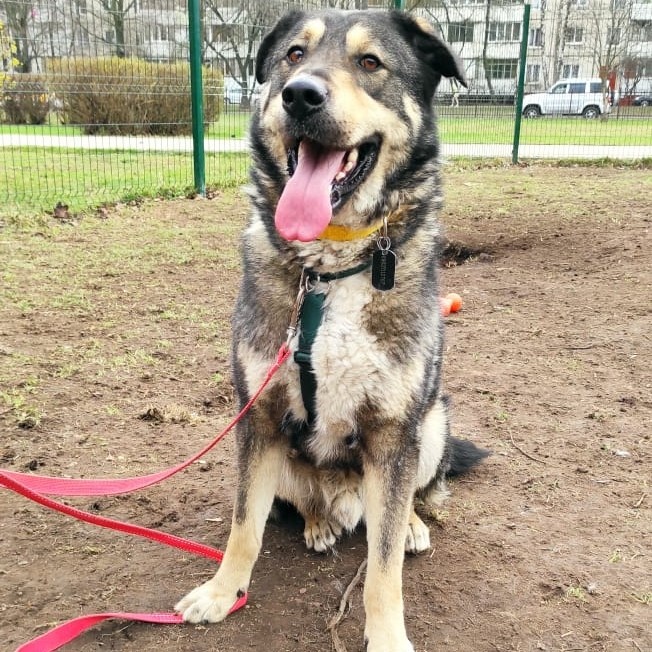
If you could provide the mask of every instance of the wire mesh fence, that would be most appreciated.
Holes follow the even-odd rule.
[[[184,0],[0,0],[0,201],[6,211],[9,206],[49,208],[60,202],[76,209],[135,196],[186,192],[196,186],[191,98],[189,9]],[[444,155],[513,157],[519,71],[523,69],[523,116],[517,154],[521,157],[591,157],[639,158],[652,157],[652,3],[648,0],[534,0],[528,25],[524,22],[524,3],[513,0],[406,0],[404,9],[429,21],[458,54],[467,80],[467,87],[443,80],[436,98]],[[247,174],[246,135],[251,112],[258,99],[253,63],[262,37],[284,11],[294,8],[315,9],[336,5],[346,9],[393,8],[394,0],[305,0],[301,2],[266,0],[189,0],[198,4],[203,116],[199,130],[205,152],[205,179],[208,186],[242,184]]]

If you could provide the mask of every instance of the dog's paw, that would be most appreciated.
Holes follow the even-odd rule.
[[[305,542],[308,549],[313,549],[317,552],[325,552],[334,546],[342,531],[339,526],[324,519],[311,519],[305,521],[304,536]]]
[[[405,551],[410,554],[417,554],[425,551],[430,548],[430,534],[428,526],[413,512],[410,518],[405,543]]]
[[[227,591],[213,579],[208,581],[191,591],[175,605],[175,611],[181,613],[185,622],[196,623],[214,623],[222,621],[227,615],[239,597],[237,591]]]

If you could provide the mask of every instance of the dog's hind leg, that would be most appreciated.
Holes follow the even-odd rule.
[[[237,599],[247,591],[253,567],[261,547],[264,527],[271,508],[281,470],[284,452],[278,444],[270,446],[257,440],[247,451],[248,457],[245,468],[241,462],[240,477],[231,530],[223,560],[215,576],[186,595],[174,608],[182,614],[185,621],[196,623],[205,622],[218,622],[224,619]]]
[[[413,652],[413,648],[407,636],[403,617],[402,572],[406,537],[413,504],[413,482],[417,460],[411,459],[409,450],[400,450],[398,443],[389,450],[387,445],[393,437],[388,431],[379,435],[379,446],[374,446],[375,442],[369,442],[364,462],[363,491],[367,529],[368,551],[368,564],[364,592],[364,601],[366,618],[365,631],[368,652]],[[382,451],[382,457],[373,455],[374,449]]]

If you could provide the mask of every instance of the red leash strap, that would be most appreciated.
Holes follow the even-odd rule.
[[[178,624],[183,622],[181,614],[165,613],[139,614],[135,613],[106,613],[104,614],[95,614],[84,616],[68,621],[37,637],[17,648],[15,652],[51,652],[70,642],[95,625],[109,619],[120,619],[162,624]]]
[[[15,652],[52,652],[72,641],[80,635],[97,624],[112,619],[117,619],[159,624],[183,624],[183,618],[181,614],[171,613],[151,613],[109,612],[107,613],[86,615],[67,621],[17,648]],[[237,600],[229,612],[231,614],[245,605],[247,600],[246,595]]]
[[[0,470],[0,486],[15,492],[41,505],[91,524],[139,536],[201,556],[221,562],[223,553],[215,548],[166,533],[104,517],[69,506],[49,498],[45,494],[55,494],[69,496],[87,496],[112,495],[142,489],[168,478],[184,469],[211,450],[218,442],[222,440],[245,415],[290,354],[289,347],[285,343],[280,349],[274,362],[267,372],[262,384],[235,418],[217,437],[196,454],[180,464],[157,473],[139,477],[120,479],[71,479],[32,475]],[[154,623],[179,624],[183,622],[182,615],[174,613],[106,613],[83,616],[66,622],[17,648],[16,652],[53,652],[95,625],[108,619],[120,619]],[[246,594],[235,602],[229,613],[236,611],[247,603]]]
[[[17,480],[3,471],[0,471],[0,485],[13,491],[43,506],[88,523],[109,529],[146,538],[199,556],[203,556],[221,562],[223,554],[220,550],[167,533],[128,523],[119,521],[81,510],[57,501],[37,492],[32,490],[28,485]]]
[[[235,418],[220,434],[197,453],[187,460],[178,465],[153,474],[138,477],[119,479],[81,479],[59,478],[26,474],[9,471],[0,471],[0,485],[21,493],[8,483],[12,478],[16,483],[42,494],[69,496],[99,496],[112,495],[134,491],[151,486],[168,478],[186,468],[209,452],[215,445],[221,441],[246,414],[281,366],[290,354],[290,349],[284,344],[279,351],[276,360],[269,369],[261,385]]]

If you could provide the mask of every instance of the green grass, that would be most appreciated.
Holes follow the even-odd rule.
[[[580,117],[550,117],[522,121],[521,143],[529,144],[624,145],[652,146],[652,108],[638,107],[625,107],[615,110],[607,121],[597,120],[586,120]],[[455,109],[445,106],[437,106],[442,140],[452,144],[508,144],[512,142],[514,127],[514,108],[509,106],[479,106],[465,106]],[[221,113],[219,119],[210,125],[206,133],[206,139],[241,139],[247,136],[251,112],[234,109],[227,109]],[[36,126],[30,125],[0,125],[0,134],[15,134],[65,136],[82,135],[81,128],[63,125],[54,121],[49,125]]]
[[[176,196],[191,193],[193,188],[193,162],[190,154],[156,152],[73,150],[23,147],[0,149],[0,215],[36,214],[51,210],[59,202],[66,204],[74,214],[104,204],[150,196]],[[652,146],[652,110],[630,107],[619,114],[615,113],[606,121],[568,117],[522,120],[521,144],[576,145]],[[455,109],[439,106],[441,141],[451,144],[511,144],[514,130],[512,107],[462,107]],[[248,154],[220,153],[206,156],[206,182],[209,188],[240,186],[247,181]],[[245,138],[251,113],[237,110],[227,110],[208,130],[207,139],[238,139]],[[66,135],[81,134],[79,128],[54,124],[41,126],[0,126],[0,133]]]
[[[62,150],[45,148],[5,148],[0,151],[0,215],[10,215],[14,212],[39,212],[52,209],[59,201],[66,204],[73,213],[104,204],[150,196],[177,196],[190,193],[193,187],[193,163],[191,154],[180,154],[159,152]],[[248,155],[235,153],[219,153],[206,155],[206,182],[209,187],[229,187],[241,185],[246,181]]]
[[[81,129],[77,127],[58,124],[34,125],[16,125],[0,124],[0,134],[31,135],[67,136],[81,135]]]
[[[221,114],[218,120],[210,126],[206,135],[210,138],[224,139],[225,138],[234,138],[238,139],[246,137],[249,126],[251,114],[248,112],[228,109]]]
[[[558,145],[602,145],[625,146],[652,146],[652,118],[630,119],[618,119],[613,116],[606,120],[587,120],[580,117],[559,117],[541,118],[534,120],[523,120],[521,124],[521,144]],[[513,117],[503,116],[486,117],[458,116],[447,112],[440,115],[439,127],[442,141],[451,144],[508,144],[512,142],[514,129]]]
[[[218,120],[210,125],[206,133],[207,138],[225,139],[235,138],[239,139],[246,137],[250,118],[250,112],[230,109],[221,113]],[[60,136],[79,136],[83,135],[81,127],[61,124],[52,120],[50,124],[40,125],[18,125],[0,124],[0,134]]]

